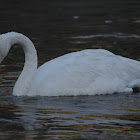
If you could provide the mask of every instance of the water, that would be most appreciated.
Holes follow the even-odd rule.
[[[24,61],[24,55],[22,49],[14,45],[0,66],[0,139],[59,139],[95,139],[140,139],[140,93],[126,94],[118,94],[94,96],[60,97],[16,97],[12,96],[12,89],[16,80],[22,69]],[[40,65],[47,61],[63,54],[88,48],[103,48],[109,50],[114,53],[127,57],[139,60],[140,58],[140,17],[139,10],[140,0],[131,0],[123,1],[119,0],[115,1],[109,0],[100,0],[96,1],[92,0],[87,0],[73,1],[75,0],[59,1],[55,0],[53,1],[25,0],[21,2],[16,0],[10,1],[11,0],[1,2],[0,7],[1,10],[0,15],[0,33],[4,33],[10,31],[14,31],[21,32],[31,38],[37,49],[38,53],[39,65]]]
[[[126,95],[118,94],[112,94],[114,95],[90,96],[66,97],[20,97],[16,98],[12,96],[1,96],[0,109],[0,123],[1,125],[0,130],[0,134],[1,138],[17,138],[23,139],[27,138],[34,139],[59,139],[79,139],[83,138],[87,139],[94,138],[117,138],[135,139],[139,137],[140,125],[139,126],[140,118],[140,106],[139,102],[140,94],[124,94]]]

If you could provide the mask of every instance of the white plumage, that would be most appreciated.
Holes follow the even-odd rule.
[[[50,61],[45,63],[37,69],[37,57],[35,48],[31,41],[28,38],[21,34],[13,32],[5,34],[0,36],[0,62],[7,55],[8,51],[12,45],[16,43],[20,44],[23,48],[25,53],[25,63],[24,68],[21,74],[14,87],[13,94],[18,96],[23,95],[36,96],[34,95],[47,96],[55,96],[66,95],[64,96],[73,95],[87,95],[104,94],[108,93],[109,94],[117,92],[132,92],[134,87],[140,87],[140,62],[138,61],[116,55],[106,50],[100,49],[89,49],[77,52],[70,53],[54,59]]]

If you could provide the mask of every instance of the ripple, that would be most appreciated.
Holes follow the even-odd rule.
[[[140,19],[138,20],[137,20],[134,22],[140,23]]]
[[[114,34],[102,34],[92,35],[84,36],[70,37],[73,38],[79,38],[83,39],[90,38],[102,37],[106,38],[110,37],[121,38],[140,38],[140,36],[135,34],[129,34],[121,33],[118,33]]]
[[[112,20],[106,20],[104,21],[107,25],[108,24],[112,23]]]

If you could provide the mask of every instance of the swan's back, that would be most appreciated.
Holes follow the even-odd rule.
[[[68,54],[62,56],[52,60],[44,64],[40,67],[38,69],[33,80],[31,91],[29,95],[33,93],[37,94],[38,96],[38,93],[44,95],[52,96],[63,95],[83,95],[87,94],[90,95],[99,94],[110,93],[123,90],[121,88],[125,88],[126,84],[136,77],[140,77],[138,74],[140,71],[140,62],[119,56],[115,55],[112,53],[108,51],[100,49],[94,50],[88,49],[90,50],[85,50]],[[111,81],[114,80],[114,83]]]

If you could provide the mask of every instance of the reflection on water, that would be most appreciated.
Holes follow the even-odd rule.
[[[126,94],[118,94],[94,96],[60,97],[16,97],[12,96],[12,89],[16,80],[22,69],[24,61],[24,55],[22,50],[16,46],[14,46],[0,66],[0,139],[64,139],[106,139],[140,139],[140,93]],[[47,61],[63,54],[88,48],[103,48],[112,51],[113,53],[140,60],[140,29],[139,0],[131,0],[125,1],[119,0],[115,1],[109,0],[100,0],[96,1],[92,0],[83,0],[77,1],[73,0],[65,1],[55,1],[26,0],[18,2],[17,0],[7,2],[5,1],[1,2],[0,6],[1,10],[0,15],[0,33],[11,31],[16,31],[21,32],[31,38],[37,48],[39,60],[39,65]]]
[[[140,133],[140,127],[139,123],[140,119],[140,94],[112,94],[114,95],[91,96],[64,97],[15,97],[11,96],[7,99],[5,96],[1,96],[0,109],[0,122],[1,126],[0,129],[0,133],[1,137],[6,138],[14,138],[15,136],[19,136],[22,138],[31,138],[40,137],[44,139],[47,138],[57,139],[58,138],[90,138],[94,137],[107,138],[111,137],[124,138],[138,138]]]

